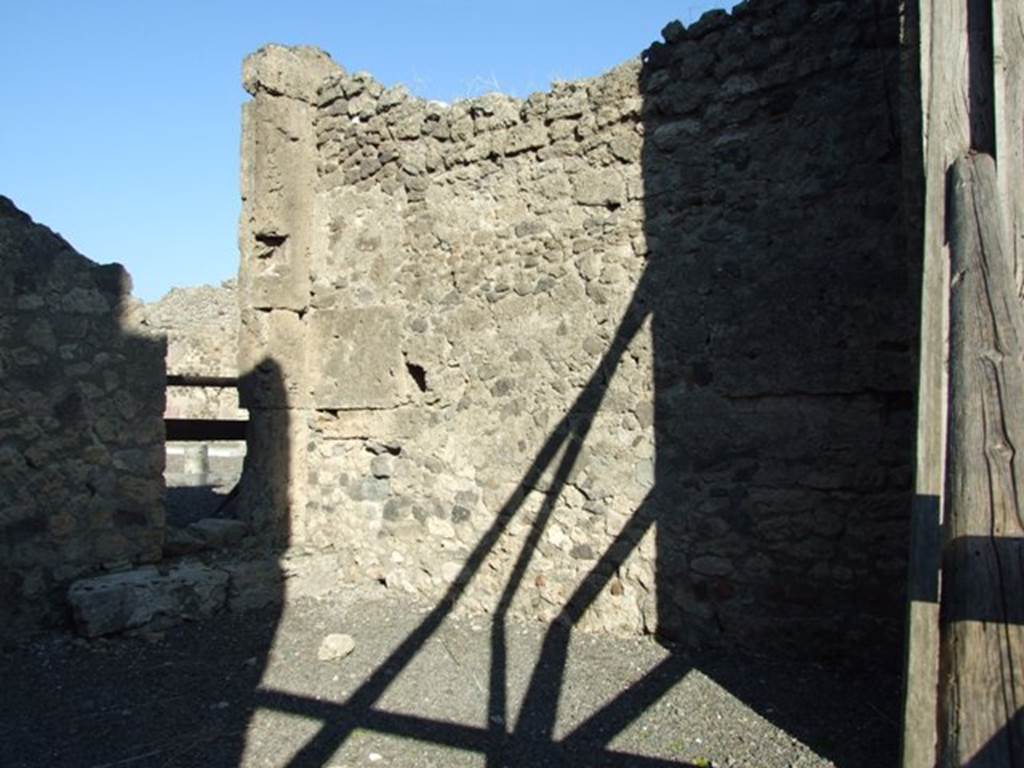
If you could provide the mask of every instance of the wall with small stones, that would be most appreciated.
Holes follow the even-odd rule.
[[[0,636],[63,619],[64,591],[70,581],[82,575],[160,559],[163,540],[164,394],[164,341],[144,337],[123,318],[133,312],[129,276],[119,264],[97,265],[74,251],[59,235],[34,222],[7,199],[0,196]]]
[[[643,56],[595,79],[562,84],[521,101],[497,94],[449,105],[414,98],[401,86],[387,88],[364,73],[348,74],[318,49],[266,47],[246,59],[244,119],[240,366],[253,427],[241,506],[277,546],[327,557],[340,581],[377,580],[399,591],[456,599],[458,610],[519,613],[612,632],[654,632],[671,640],[814,654],[883,652],[898,657],[910,497],[915,267],[905,262],[900,240],[900,153],[895,105],[899,26],[895,1],[748,0],[729,12],[711,11],[688,29],[676,21]]]
[[[237,342],[239,319],[235,281],[230,279],[219,286],[206,285],[173,288],[158,301],[139,306],[134,320],[143,332],[167,339],[167,371],[169,375],[224,377],[231,378],[237,376]],[[237,389],[231,388],[169,386],[167,391],[166,418],[246,419],[246,412],[239,408]]]

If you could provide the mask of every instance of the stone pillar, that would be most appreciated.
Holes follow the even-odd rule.
[[[305,320],[310,294],[312,252],[317,248],[321,230],[316,192],[317,154],[314,127],[316,92],[324,77],[338,69],[318,48],[267,47],[247,57],[243,69],[244,86],[253,98],[243,106],[241,252],[239,280],[240,325],[239,360],[241,405],[250,411],[249,446],[240,498],[242,512],[259,529],[270,530],[277,545],[295,542],[296,520],[306,504],[305,427],[311,400],[305,357],[309,332]]]

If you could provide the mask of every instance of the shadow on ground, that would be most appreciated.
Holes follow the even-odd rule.
[[[167,524],[183,527],[200,519],[220,516],[230,496],[230,489],[219,485],[196,485],[168,487],[166,492]]]
[[[564,679],[552,741],[526,727],[507,738],[488,726],[487,701],[490,638],[487,620],[447,619],[370,707],[358,709],[351,702],[366,680],[393,668],[394,651],[424,618],[429,608],[373,594],[297,603],[280,615],[273,608],[174,628],[164,634],[88,642],[57,636],[0,656],[4,695],[0,700],[0,763],[7,768],[28,768],[43,765],[99,767],[365,766],[623,766],[741,765],[746,766],[886,765],[897,744],[898,684],[894,678],[749,656],[670,654],[650,641],[583,635],[573,637],[565,670],[539,669]],[[507,681],[511,714],[516,717],[542,650],[543,625],[511,621],[508,626]],[[348,631],[356,641],[355,651],[342,661],[320,662],[316,650],[325,632]],[[266,636],[276,626],[274,648],[267,657]],[[319,733],[318,750],[303,748]],[[654,702],[647,696],[653,688],[662,692]]]

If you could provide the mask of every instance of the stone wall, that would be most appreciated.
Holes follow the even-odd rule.
[[[157,302],[139,306],[133,319],[144,332],[167,339],[167,371],[169,375],[232,377],[237,376],[237,341],[239,317],[234,280],[215,286],[175,287]],[[192,387],[170,386],[167,393],[166,418],[245,419],[247,414],[238,407],[237,390],[232,388]]]
[[[143,338],[122,321],[131,304],[129,276],[119,264],[99,266],[74,251],[63,239],[23,214],[7,199],[0,196],[0,636],[39,623],[63,620],[64,590],[71,580],[86,573],[160,559],[163,539],[163,472],[164,345],[161,340]]]
[[[402,591],[457,598],[461,609],[521,613],[611,631],[651,631],[671,639],[810,653],[898,651],[910,493],[915,269],[904,261],[899,216],[900,153],[895,104],[899,30],[895,1],[748,0],[729,13],[712,11],[688,29],[675,22],[645,55],[593,80],[562,84],[522,101],[497,95],[449,105],[423,101],[361,73],[349,74],[316,49],[268,47],[246,59],[244,121],[240,363],[253,430],[240,500],[257,527],[292,553],[317,551],[343,581],[375,579]]]

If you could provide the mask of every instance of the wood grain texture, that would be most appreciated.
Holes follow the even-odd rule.
[[[1013,279],[1001,211],[995,164],[989,155],[972,154],[956,160],[950,176],[950,239],[952,278],[950,306],[950,395],[946,501],[946,543],[943,560],[940,689],[940,766],[1024,768],[1024,627],[1020,617],[1024,590],[1024,318]]]
[[[1019,293],[1024,295],[1024,3],[1019,0],[993,0],[994,71],[996,154],[999,189],[1005,208],[1009,252],[1013,263]]]
[[[906,125],[920,128],[918,135],[905,135],[905,159],[914,166],[906,172],[912,183],[918,180],[921,188],[905,199],[915,210],[920,207],[919,237],[907,241],[921,249],[921,316],[915,478],[915,496],[908,575],[909,593],[902,758],[902,768],[934,768],[936,761],[936,724],[939,642],[939,602],[925,598],[938,592],[939,553],[935,546],[943,512],[942,498],[945,470],[947,388],[946,365],[948,318],[949,257],[946,242],[946,173],[954,159],[969,150],[971,137],[967,6],[963,3],[950,3],[943,0],[906,0],[904,7],[904,57],[904,93],[916,93],[917,98],[903,102],[919,112]]]

